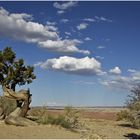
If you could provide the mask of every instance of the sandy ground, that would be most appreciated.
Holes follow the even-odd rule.
[[[98,110],[90,111],[92,110],[88,110],[86,111],[82,111],[81,115],[82,117],[81,121],[85,123],[83,130],[78,132],[73,132],[69,130],[63,128],[59,126],[46,125],[30,126],[26,127],[14,126],[4,124],[4,122],[0,122],[0,139],[6,139],[4,138],[11,139],[21,139],[19,138],[26,139],[31,139],[29,138],[36,139],[41,139],[43,138],[48,139],[46,138],[53,139],[69,139],[88,138],[103,138],[110,139],[108,138],[116,139],[123,138],[121,139],[128,138],[139,138],[140,140],[140,130],[130,127],[126,122],[120,121],[119,122],[115,120],[117,111],[103,110]],[[55,110],[51,111],[48,111],[48,113],[54,115],[58,115],[62,113],[62,109],[61,111]]]
[[[90,131],[88,135],[88,136],[90,135],[91,137],[90,138],[94,138],[94,134],[98,135],[100,138],[111,139],[116,139],[133,138],[137,138],[137,136],[140,140],[140,130],[136,129],[133,128],[128,125],[129,124],[123,121],[114,121],[110,120],[96,119],[86,119],[86,125],[87,125],[89,129],[90,127]],[[85,136],[86,138],[86,135]],[[93,137],[92,136],[93,135]]]
[[[19,138],[24,139],[42,139],[49,138],[54,139],[58,138],[61,139],[66,138],[64,139],[69,138],[80,138],[80,134],[75,132],[72,132],[57,126],[45,125],[32,126],[24,127],[8,125],[5,125],[2,121],[0,124],[0,139],[21,139]]]
[[[0,123],[0,139],[21,139],[19,138],[26,139],[31,139],[29,138],[36,139],[44,139],[42,138],[48,139],[46,138],[55,139],[69,139],[88,138],[98,138],[117,139],[132,138],[131,135],[136,135],[136,136],[140,135],[140,130],[134,129],[130,127],[122,126],[121,125],[125,123],[121,122],[117,122],[109,120],[100,120],[102,119],[96,120],[91,120],[86,119],[86,124],[88,127],[88,131],[77,132],[73,132],[65,129],[58,126],[44,125],[33,126],[23,127],[17,126],[5,125],[4,123]]]

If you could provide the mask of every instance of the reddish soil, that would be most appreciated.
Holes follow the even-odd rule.
[[[64,110],[47,110],[47,112],[49,115],[56,116],[56,117],[63,114],[64,112]]]
[[[108,109],[109,110],[99,110],[101,109],[90,110],[86,109],[88,110],[84,109],[86,110],[80,110],[80,113],[81,117],[92,119],[97,119],[112,120],[116,120],[116,117],[117,111],[113,111]],[[64,110],[62,109],[63,110],[59,109],[47,109],[46,111],[45,109],[45,114],[48,115],[50,115],[56,117],[64,113]],[[41,110],[42,109],[38,109],[34,108],[35,109],[31,109],[29,112],[40,112]],[[44,113],[41,114],[44,115]]]
[[[81,111],[81,113],[80,113],[82,117],[86,118],[95,119],[99,119],[112,120],[116,120],[116,116],[117,112],[106,112],[102,111],[104,112],[100,111],[102,112],[98,111],[90,111],[86,110],[88,111]],[[62,114],[63,112],[63,110],[49,110],[47,111],[49,115],[57,116]]]
[[[112,120],[116,120],[116,112],[106,112],[92,111],[85,111],[81,113],[83,117],[93,119],[99,119]]]

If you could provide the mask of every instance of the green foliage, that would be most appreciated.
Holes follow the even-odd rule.
[[[117,121],[124,120],[128,119],[130,115],[128,110],[121,110],[121,111],[117,113]]]
[[[135,86],[131,91],[131,95],[128,96],[130,98],[128,99],[127,103],[126,103],[128,108],[130,109],[132,108],[133,111],[134,107],[136,104],[135,103],[139,103],[140,102],[140,85]],[[138,105],[138,104],[137,105]]]
[[[129,104],[128,108],[133,111],[140,111],[140,101],[136,101],[132,103],[130,104]]]
[[[117,114],[117,120],[125,120],[130,123],[131,123],[131,125],[135,128],[140,128],[140,85],[137,85],[136,87],[131,90],[132,94],[133,95],[129,96],[129,100],[127,102],[127,110],[122,111]]]
[[[15,87],[17,84],[20,85],[25,85],[27,82],[27,84],[32,83],[32,82],[36,77],[33,72],[34,72],[34,68],[30,66],[25,66],[24,64],[24,60],[22,59],[18,59],[17,61],[16,56],[16,55],[12,50],[10,47],[6,47],[4,50],[0,51],[0,84],[2,85],[6,84],[4,85],[8,85],[13,89],[15,89]]]

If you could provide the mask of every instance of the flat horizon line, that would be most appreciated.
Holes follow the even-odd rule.
[[[70,106],[72,105],[68,106],[70,105],[56,106],[58,105],[54,106],[48,105],[49,106],[45,105],[47,106],[43,106],[39,105],[41,106],[31,106],[31,108],[40,108],[45,107],[49,109],[50,108],[51,109],[55,108],[53,109],[57,108],[55,109],[59,108],[57,109],[61,108],[60,109],[62,108],[63,109],[66,107],[81,108],[125,108],[125,106]]]

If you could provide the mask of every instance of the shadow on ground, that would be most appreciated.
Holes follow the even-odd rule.
[[[126,137],[130,139],[140,139],[140,135],[138,135],[134,133],[128,133],[127,135],[123,135]]]
[[[119,124],[119,126],[125,127],[129,127],[133,128],[131,124]]]

